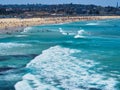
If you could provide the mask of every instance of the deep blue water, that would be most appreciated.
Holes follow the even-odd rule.
[[[0,35],[0,90],[15,90],[13,89],[20,90],[120,90],[120,24],[119,26],[120,20],[118,19],[111,19],[107,20],[87,21],[76,22],[61,24],[47,25],[28,27],[23,30],[23,32],[9,35],[3,34]]]

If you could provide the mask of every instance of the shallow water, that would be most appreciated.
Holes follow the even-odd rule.
[[[120,52],[120,24],[119,26],[120,20],[116,19],[112,19],[110,20],[88,21],[75,22],[71,23],[51,25],[35,26],[26,28],[20,33],[9,35],[0,35],[0,90],[38,90],[95,90],[120,90]]]

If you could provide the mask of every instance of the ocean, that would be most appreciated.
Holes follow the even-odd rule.
[[[66,23],[47,25],[35,26],[27,27],[21,32],[14,33],[10,35],[6,34],[0,34],[0,90],[120,90],[120,23],[120,19],[106,19],[104,20],[100,20],[82,21],[78,22]]]

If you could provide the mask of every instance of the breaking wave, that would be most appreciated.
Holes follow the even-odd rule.
[[[30,31],[31,29],[32,31],[32,27],[28,27],[24,28],[24,29],[22,33],[26,33]]]
[[[15,88],[17,90],[116,90],[115,88],[116,82],[114,79],[106,76],[101,73],[98,73],[91,68],[95,68],[97,67],[95,66],[100,64],[92,60],[82,59],[84,58],[78,58],[73,55],[77,53],[81,53],[81,51],[76,49],[62,48],[64,47],[59,46],[55,46],[43,51],[42,54],[33,59],[30,63],[27,64],[26,68],[28,69],[28,73],[23,76],[22,81],[18,81],[20,82],[16,83]]]
[[[63,29],[61,28],[59,28],[59,32],[63,34],[63,35],[67,35],[67,32],[63,31]]]
[[[31,47],[31,44],[17,43],[0,43],[0,55],[6,55],[19,54],[21,53],[20,50],[26,48],[27,47]],[[17,49],[19,48],[21,48],[18,52]]]
[[[90,25],[91,26],[95,25],[99,25],[99,23],[88,23],[85,25]]]
[[[87,33],[83,30],[79,30],[75,36],[73,37],[76,38],[84,38],[85,36],[83,35]]]
[[[64,35],[75,35],[75,33],[73,32],[69,32],[71,31],[67,32],[65,31],[61,28],[59,28],[59,32],[63,34]]]
[[[0,43],[0,49],[6,49],[16,47],[20,47],[31,46],[28,44],[16,43]]]

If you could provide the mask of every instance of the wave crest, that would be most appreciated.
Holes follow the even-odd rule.
[[[92,26],[95,25],[99,25],[99,23],[87,23],[86,25]]]
[[[55,46],[43,51],[42,54],[38,56],[34,59],[26,66],[30,71],[29,73],[23,76],[23,80],[19,82],[15,85],[16,90],[47,90],[45,89],[54,90],[58,90],[62,89],[67,90],[87,90],[91,89],[102,90],[115,90],[114,86],[115,86],[116,83],[114,79],[113,78],[109,78],[103,75],[98,73],[91,69],[91,68],[95,68],[95,66],[99,63],[97,63],[92,60],[81,59],[73,56],[72,54],[78,53],[82,52],[80,50],[65,48],[59,46]],[[23,87],[25,88],[22,88]]]
[[[32,28],[33,27],[28,27],[24,28],[24,29],[22,33],[26,33],[30,31]]]
[[[63,30],[62,28],[59,28],[59,32],[63,34],[63,35],[67,35],[68,34],[64,31]]]
[[[76,38],[84,38],[85,37],[84,34],[86,34],[85,30],[79,30],[75,36],[73,37]]]

